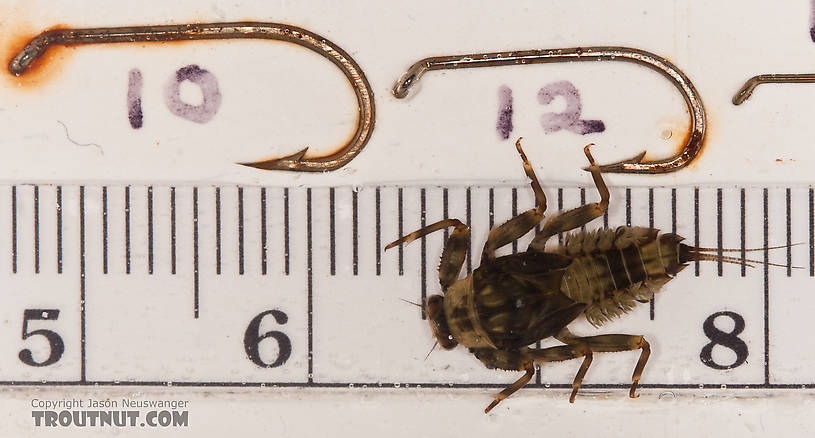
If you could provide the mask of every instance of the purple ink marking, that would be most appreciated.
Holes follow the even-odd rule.
[[[546,133],[553,133],[564,129],[574,133],[583,135],[598,132],[603,132],[605,129],[604,123],[599,120],[584,120],[580,119],[582,108],[579,91],[570,81],[560,81],[546,85],[538,92],[538,99],[541,104],[547,105],[553,102],[556,97],[563,97],[566,101],[566,109],[560,113],[556,113],[552,112],[543,114],[541,118],[541,123]]]
[[[810,25],[810,36],[812,41],[815,42],[815,0],[811,0]]]
[[[169,110],[175,115],[197,123],[205,123],[209,121],[216,115],[221,103],[221,95],[216,77],[210,72],[195,65],[189,65],[178,70],[174,78],[170,80],[165,89],[165,101]],[[191,105],[182,101],[180,95],[180,85],[185,81],[189,81],[199,86],[203,97],[201,105]]]
[[[130,124],[133,129],[140,129],[143,125],[142,94],[143,80],[141,71],[138,69],[132,69],[129,73],[127,100],[128,116]]]
[[[513,129],[512,117],[513,115],[513,104],[512,89],[505,85],[502,85],[499,89],[498,93],[499,99],[499,109],[497,123],[496,127],[500,138],[505,140],[508,139]]]

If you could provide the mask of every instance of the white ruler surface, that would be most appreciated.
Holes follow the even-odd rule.
[[[471,223],[475,258],[464,265],[467,271],[474,269],[489,228],[534,205],[529,186],[409,186],[302,188],[231,186],[142,186],[13,185],[0,187],[0,205],[8,206],[0,219],[0,267],[2,280],[0,348],[0,384],[14,386],[166,386],[367,388],[426,387],[483,388],[484,400],[517,377],[487,369],[464,349],[435,352],[425,359],[433,340],[422,312],[398,299],[417,301],[439,291],[436,268],[445,234],[441,232],[384,253],[383,246],[401,235],[448,216]],[[815,385],[815,350],[800,332],[800,322],[815,304],[810,291],[813,273],[813,189],[794,187],[613,188],[610,213],[588,226],[640,225],[678,233],[692,245],[737,249],[796,244],[776,250],[728,254],[776,263],[782,267],[711,262],[691,263],[648,304],[599,330],[580,322],[574,330],[585,335],[620,332],[645,335],[655,348],[641,381],[643,390],[725,388],[739,391],[807,389]],[[602,388],[624,399],[635,354],[598,354],[583,386],[585,395]],[[526,390],[558,389],[564,399],[579,364],[573,361],[547,365]],[[549,215],[597,198],[594,188],[548,188]],[[499,255],[524,250],[533,233],[499,251]]]

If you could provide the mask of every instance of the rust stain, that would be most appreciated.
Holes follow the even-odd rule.
[[[46,29],[38,28],[36,29],[29,25],[22,29],[18,28],[11,30],[4,26],[0,38],[3,42],[0,48],[0,59],[3,63],[0,76],[8,89],[26,90],[45,85],[53,81],[60,76],[64,69],[69,64],[68,60],[75,47],[54,45],[48,49],[45,54],[34,62],[26,73],[18,77],[12,74],[8,69],[9,62],[35,37],[44,31],[62,29],[67,27],[63,25],[56,25]]]
[[[690,141],[692,133],[690,129],[690,122],[687,114],[680,116],[663,119],[656,125],[657,129],[657,136],[660,140],[668,142],[672,146],[674,153],[670,155],[681,155],[687,143]],[[698,162],[710,146],[711,142],[711,119],[708,113],[706,119],[706,125],[705,138],[701,149],[690,163],[683,168],[688,169],[697,168]],[[646,160],[654,159],[651,153],[646,153]]]
[[[122,49],[122,47],[135,47],[146,50],[151,49],[155,50],[184,45],[205,43],[209,45],[221,45],[262,43],[264,41],[247,39],[243,40],[224,39],[188,40],[179,40],[148,42],[120,42],[109,44],[58,44],[50,45],[47,51],[39,58],[32,63],[29,69],[20,76],[16,76],[9,72],[8,67],[9,62],[35,37],[44,32],[51,30],[69,29],[73,27],[61,24],[45,28],[28,25],[23,28],[19,25],[13,32],[0,24],[0,59],[2,63],[0,74],[0,83],[5,84],[5,88],[23,91],[42,87],[56,80],[66,69],[70,64],[71,56],[76,49],[90,50],[91,47],[84,48],[80,46],[92,46],[94,50]],[[274,41],[279,44],[284,44],[300,48],[296,44],[284,41]]]
[[[32,63],[29,69],[22,75],[16,76],[9,72],[8,67],[9,62],[35,37],[44,32],[52,30],[69,29],[69,25],[60,24],[45,28],[35,28],[29,25],[22,29],[16,29],[10,31],[4,27],[0,34],[0,54],[0,58],[3,62],[0,73],[3,82],[10,88],[21,90],[27,90],[42,87],[57,79],[70,64],[69,60],[74,51],[82,48],[83,44],[59,44],[51,45],[43,55]],[[195,43],[200,43],[200,40],[180,40],[176,41],[154,42],[135,42],[131,43],[125,42],[107,45],[103,44],[94,44],[94,49],[107,49],[122,46],[138,47],[143,49],[171,47],[184,44]],[[229,40],[208,40],[209,43],[229,43]]]

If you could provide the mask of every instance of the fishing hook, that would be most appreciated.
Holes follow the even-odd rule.
[[[285,24],[258,22],[228,22],[150,26],[47,30],[34,38],[9,62],[8,70],[16,76],[20,76],[53,45],[72,45],[143,42],[161,42],[185,40],[262,39],[283,41],[293,43],[318,53],[338,67],[351,84],[357,100],[358,110],[357,127],[351,139],[334,153],[325,156],[305,158],[308,147],[288,156],[249,163],[238,164],[265,170],[284,170],[314,172],[334,170],[345,165],[358,155],[368,141],[374,127],[375,111],[372,88],[362,70],[349,54],[335,44],[319,35],[302,28]]]
[[[622,47],[579,47],[575,48],[532,50],[431,57],[423,59],[413,64],[394,86],[393,93],[397,98],[404,98],[410,89],[427,71],[436,70],[563,62],[578,61],[622,61],[642,65],[658,72],[672,82],[683,96],[690,114],[690,134],[681,151],[676,155],[666,159],[655,161],[643,161],[644,151],[632,158],[608,165],[600,166],[602,171],[608,173],[626,173],[649,174],[672,172],[687,166],[698,154],[702,148],[706,127],[706,114],[700,97],[689,78],[669,61],[657,55],[639,49]]]
[[[740,105],[750,97],[757,86],[766,83],[815,83],[815,74],[764,74],[757,75],[747,80],[744,84],[734,96],[731,102],[735,105]]]

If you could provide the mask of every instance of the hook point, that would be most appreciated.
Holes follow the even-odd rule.
[[[308,147],[305,148],[293,154],[284,157],[261,161],[256,162],[236,163],[240,165],[263,170],[291,170],[297,166],[303,159],[308,150]]]

